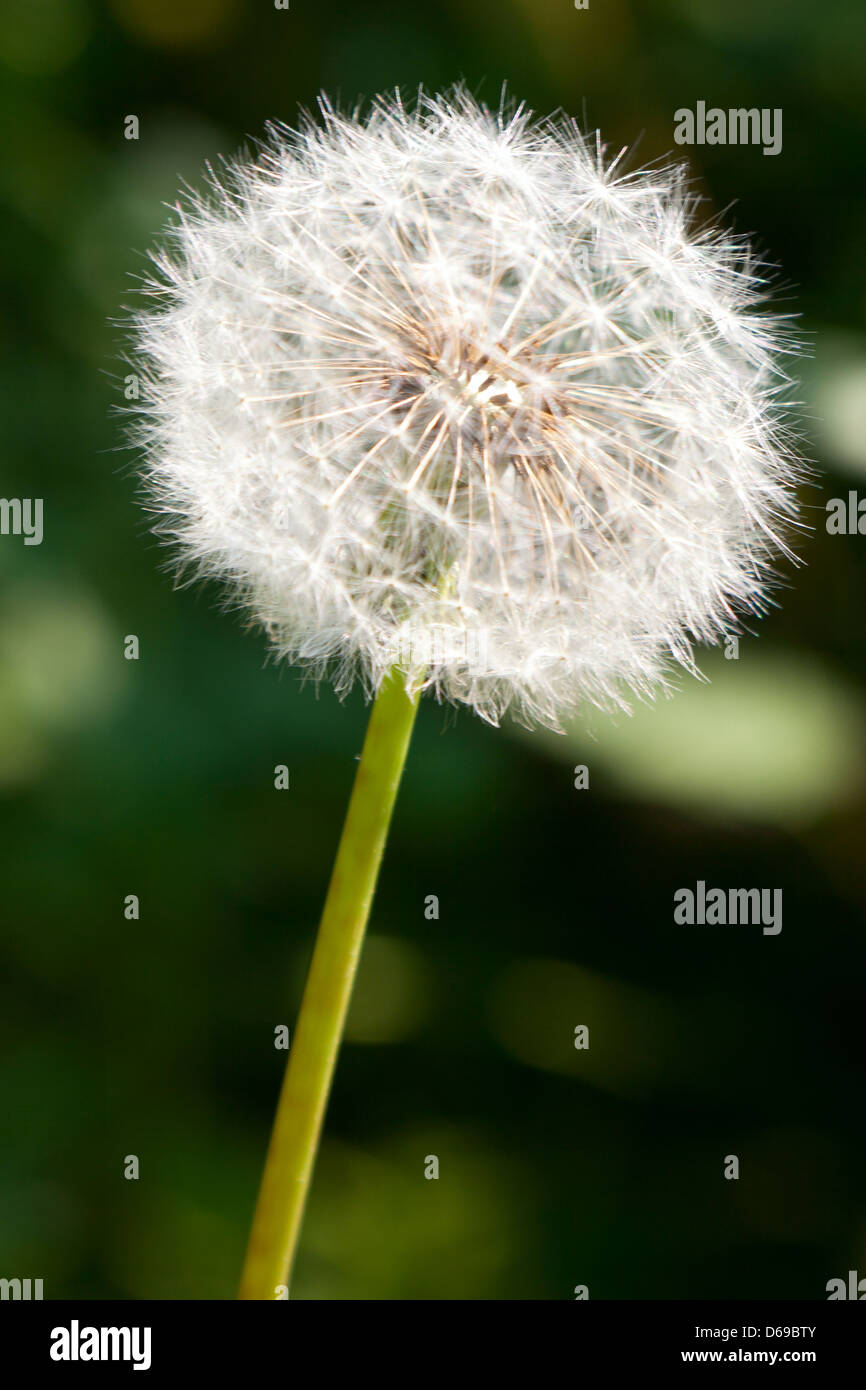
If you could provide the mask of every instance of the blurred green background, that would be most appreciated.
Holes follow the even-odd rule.
[[[866,200],[863,179],[866,8],[850,0],[589,0],[448,0],[437,5],[255,0],[3,0],[0,33],[5,304],[1,323],[2,495],[45,498],[45,543],[0,538],[0,826],[2,901],[0,1276],[43,1277],[46,1297],[232,1297],[283,1063],[273,1029],[293,1019],[366,717],[359,697],[344,704],[269,661],[262,637],[218,610],[216,590],[175,591],[135,500],[134,461],[121,442],[117,319],[180,182],[326,91],[346,101],[399,84],[440,88],[461,77],[493,103],[503,82],[542,113],[562,106],[642,163],[673,150],[673,111],[696,103],[784,109],[782,154],[726,145],[685,151],[706,198],[782,268],[782,308],[801,312],[812,354],[799,365],[806,446],[820,472],[805,500],[815,529],[773,615],[741,643],[738,661],[702,657],[711,685],[684,680],[677,698],[615,723],[596,716],[559,738],[502,729],[425,704],[404,785],[329,1116],[292,1295],[299,1298],[568,1299],[584,1283],[593,1298],[824,1298],[826,1280],[866,1266],[866,902],[864,741],[866,538],[826,535],[824,500],[866,485]],[[784,931],[673,925],[673,892],[696,883],[783,888]],[[741,1180],[723,1180],[725,1155],[740,1155]],[[140,637],[139,662],[123,660],[124,636]],[[274,790],[273,768],[289,765],[291,790]],[[588,1053],[571,1043],[579,1023],[591,1026]],[[124,919],[125,895],[140,896],[140,920]],[[589,791],[573,789],[575,765],[589,766]],[[140,117],[140,140],[124,140],[126,115]],[[139,1181],[122,1176],[127,1154],[140,1157]],[[428,894],[440,897],[439,921],[424,919]],[[440,1158],[439,1181],[423,1178],[430,1154]]]

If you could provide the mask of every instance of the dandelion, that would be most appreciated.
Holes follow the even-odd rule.
[[[244,1297],[268,1297],[287,1277],[354,971],[419,693],[466,705],[495,725],[507,710],[528,725],[559,727],[562,715],[586,704],[622,707],[667,685],[677,664],[694,671],[693,643],[718,641],[768,604],[775,558],[788,552],[797,470],[778,399],[787,382],[780,361],[790,342],[784,321],[760,309],[766,281],[746,242],[717,227],[695,228],[695,204],[681,167],[627,172],[567,120],[538,121],[522,106],[490,111],[459,90],[405,107],[397,95],[347,117],[322,101],[321,119],[294,131],[275,125],[255,162],[239,162],[181,207],[149,290],[155,305],[136,318],[136,343],[146,376],[140,427],[149,503],[159,529],[194,571],[221,578],[263,625],[280,655],[345,692],[357,679],[376,699],[280,1101],[242,1287]]]

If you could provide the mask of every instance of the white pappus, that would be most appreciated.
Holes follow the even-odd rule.
[[[760,309],[765,281],[745,242],[716,227],[694,228],[695,202],[680,166],[625,172],[566,118],[538,121],[520,105],[489,110],[459,89],[406,106],[397,94],[347,116],[321,101],[321,119],[295,131],[275,125],[254,161],[238,161],[182,206],[146,289],[153,302],[134,318],[135,354],[145,376],[137,437],[156,526],[200,572],[221,577],[266,628],[280,654],[346,690],[357,676],[373,692],[397,659],[420,667],[436,697],[467,704],[494,724],[508,708],[525,723],[554,726],[584,700],[606,706],[664,687],[676,662],[693,670],[692,641],[713,642],[736,629],[738,615],[765,607],[774,556],[786,551],[799,473],[779,397],[788,382],[779,360],[792,341],[783,320]]]

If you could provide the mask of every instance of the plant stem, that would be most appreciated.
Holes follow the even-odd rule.
[[[382,686],[373,707],[332,874],[279,1100],[251,1231],[238,1297],[245,1300],[276,1298],[280,1287],[287,1288],[339,1046],[391,817],[420,697],[406,694],[405,677],[395,668]]]

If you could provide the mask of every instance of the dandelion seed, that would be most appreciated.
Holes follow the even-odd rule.
[[[765,288],[745,243],[718,229],[691,231],[694,205],[678,167],[626,173],[566,122],[536,122],[523,107],[491,113],[460,89],[447,97],[379,100],[366,118],[343,116],[322,102],[323,124],[274,128],[257,162],[237,165],[185,209],[151,287],[156,307],[138,316],[135,336],[147,369],[142,441],[151,501],[162,530],[200,570],[227,579],[265,626],[280,654],[347,689],[357,676],[375,692],[412,632],[453,630],[446,657],[428,668],[424,683],[440,698],[466,703],[493,723],[509,708],[524,722],[550,724],[585,699],[606,706],[665,683],[672,658],[690,667],[692,641],[713,642],[731,631],[732,615],[765,607],[774,560],[795,517],[796,469],[777,399],[789,335],[782,320],[758,310]]]

